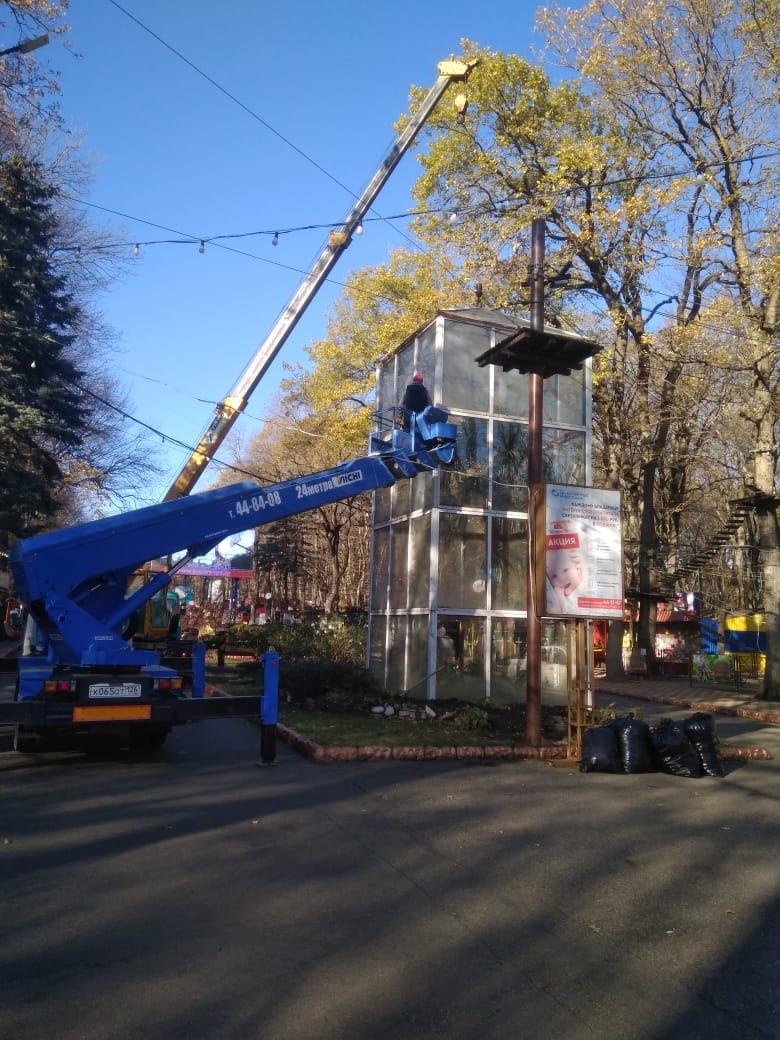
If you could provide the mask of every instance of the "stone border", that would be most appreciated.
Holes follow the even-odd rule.
[[[756,745],[721,745],[718,750],[719,755],[724,761],[729,760],[773,760],[773,756],[767,748]]]
[[[362,745],[356,746],[346,745],[324,746],[282,723],[277,723],[277,734],[282,741],[308,759],[319,764],[347,761],[366,761],[389,760],[426,761],[567,760],[567,747],[560,745],[546,745],[538,748],[521,745],[405,746]],[[773,756],[765,747],[754,745],[722,745],[718,751],[723,760],[772,760]],[[206,695],[220,697],[231,696],[215,686],[206,682]],[[254,725],[260,721],[250,717]]]
[[[560,745],[550,745],[537,748],[520,745],[409,746],[351,745],[324,746],[283,724],[277,723],[278,736],[291,747],[312,761],[321,764],[348,761],[402,760],[407,761],[492,761],[497,760],[566,759],[567,749]]]
[[[324,746],[281,723],[277,723],[277,732],[281,740],[310,760],[319,764],[329,764],[334,762],[391,760],[424,761],[567,760],[567,749],[560,745],[550,745],[537,748],[520,745],[506,745],[420,746],[344,745]],[[773,756],[766,748],[755,745],[722,745],[719,750],[720,757],[725,761],[738,760],[772,760]]]

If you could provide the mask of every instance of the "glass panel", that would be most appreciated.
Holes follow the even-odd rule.
[[[409,606],[427,608],[429,604],[430,574],[430,536],[431,518],[429,513],[422,516],[413,518],[411,522],[412,550],[410,571]]]
[[[371,610],[386,610],[389,554],[389,528],[385,527],[374,531],[374,555],[372,573],[372,583]]]
[[[487,497],[488,454],[487,445],[487,421],[482,419],[473,419],[456,416],[452,420],[457,426],[457,442],[455,459],[450,466],[442,467],[440,501],[442,505],[469,506],[483,509],[486,505]]]
[[[167,611],[167,590],[163,588],[153,595],[150,601],[150,622],[153,627],[167,629],[169,621]]]
[[[400,478],[396,483],[393,489],[393,497],[392,514],[394,518],[408,515],[410,508],[410,485],[411,481],[408,479]]]
[[[374,496],[374,523],[376,524],[389,521],[390,513],[390,508],[391,488],[383,487],[375,491]]]
[[[484,619],[438,615],[437,628],[437,672],[436,693],[437,699],[453,698],[477,702],[485,698]]]
[[[394,380],[394,358],[391,358],[381,367],[379,375],[377,393],[377,410],[381,410],[389,407],[395,403]]]
[[[440,517],[438,605],[459,608],[484,608],[486,601],[486,521],[484,517],[442,513]]]
[[[390,643],[388,655],[387,689],[396,692],[401,692],[404,688],[405,648],[407,621],[406,615],[400,616],[396,615],[388,618],[390,633]]]
[[[575,485],[583,485],[585,480],[585,432],[544,429],[542,434],[543,478],[545,482]]]
[[[490,366],[480,367],[473,360],[490,348],[490,329],[464,322],[457,322],[445,319],[444,330],[443,384],[441,398],[448,408],[463,408],[473,411],[487,413],[489,405],[489,382]]]
[[[553,376],[543,380],[543,422],[555,423],[557,420],[557,384],[558,376]]]
[[[545,704],[558,705],[566,705],[567,668],[566,621],[545,622],[542,627],[541,672],[542,699]]]
[[[432,400],[436,400],[434,391],[435,361],[435,351],[436,321],[417,338],[417,371],[421,372]]]
[[[413,512],[422,509],[430,509],[432,502],[432,473],[427,471],[417,475],[411,482],[411,506]]]
[[[427,615],[411,615],[409,619],[409,670],[407,686],[411,696],[418,698],[424,698],[426,694],[426,680],[428,672],[427,662],[428,644],[428,632],[429,628]]]
[[[493,428],[493,508],[497,510],[507,510],[528,511],[528,491],[526,486],[517,486],[527,484],[528,427],[524,424],[494,421]]]
[[[414,343],[412,342],[396,355],[397,363],[397,375],[396,382],[395,399],[389,402],[389,404],[400,404],[403,398],[406,386],[411,382],[414,371]]]
[[[406,605],[408,565],[407,560],[408,530],[408,522],[402,522],[391,526],[391,544],[392,548],[391,557],[390,584],[390,609],[404,609]]]
[[[585,425],[585,370],[574,372],[568,376],[562,375],[558,377],[558,421],[575,425]]]
[[[526,521],[494,517],[493,522],[492,559],[491,571],[492,583],[492,609],[517,610],[526,610],[526,585],[528,562],[528,538]]]
[[[526,643],[526,621],[522,619],[512,619],[494,618],[492,626],[491,669],[490,698],[499,704],[511,704],[525,701],[527,656]]]
[[[519,373],[515,371],[504,372],[497,366],[494,373],[494,413],[521,418],[528,418],[529,393],[528,375]]]
[[[370,648],[369,655],[369,668],[372,675],[383,689],[384,686],[386,619],[383,615],[372,615],[371,622]]]

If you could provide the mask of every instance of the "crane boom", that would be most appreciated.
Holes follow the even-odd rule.
[[[170,501],[189,494],[248,402],[249,398],[332,269],[351,241],[353,232],[365,216],[384,185],[451,82],[465,80],[478,61],[474,59],[468,62],[446,61],[439,63],[439,76],[420,106],[393,144],[368,184],[347,215],[341,228],[331,232],[324,248],[244,371],[225,398],[216,406],[213,418],[194,449],[165,495],[164,501]]]

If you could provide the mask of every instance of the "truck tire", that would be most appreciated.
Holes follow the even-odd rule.
[[[42,748],[42,742],[37,734],[33,734],[24,730],[23,726],[17,725],[14,730],[13,749],[16,752],[22,754],[30,754]]]
[[[277,742],[277,732],[276,725],[261,725],[261,760],[263,764],[270,764],[276,762]]]
[[[130,746],[135,749],[142,750],[156,750],[161,748],[164,744],[170,731],[170,727],[163,725],[143,724],[131,727],[130,736]]]

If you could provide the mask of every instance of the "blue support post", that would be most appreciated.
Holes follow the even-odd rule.
[[[274,651],[268,651],[262,655],[264,670],[264,688],[261,703],[261,722],[265,725],[276,725],[278,718],[279,680],[279,654]]]
[[[206,649],[205,644],[200,642],[195,642],[192,648],[192,694],[193,698],[203,698],[205,694],[205,681]]]
[[[260,705],[261,737],[261,764],[273,764],[276,760],[276,729],[278,718],[279,684],[279,654],[274,651],[269,651],[262,654],[264,678],[264,686]]]

